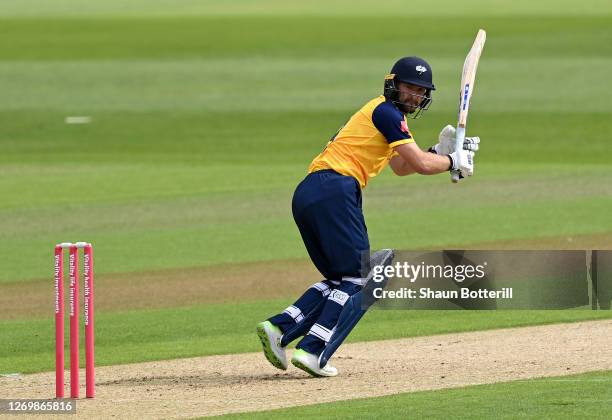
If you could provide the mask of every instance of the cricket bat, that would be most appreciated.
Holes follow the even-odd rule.
[[[460,95],[459,104],[458,121],[456,129],[455,150],[462,150],[465,138],[466,127],[471,97],[474,89],[475,77],[479,61],[486,39],[486,32],[481,28],[477,34],[474,42],[465,60],[462,73]],[[451,179],[453,183],[459,182],[459,170],[451,171]]]

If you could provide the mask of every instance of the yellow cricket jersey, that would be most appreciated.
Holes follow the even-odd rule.
[[[368,180],[381,172],[394,154],[393,148],[399,145],[414,142],[408,127],[405,116],[392,102],[387,100],[382,95],[370,101],[354,114],[350,119],[336,134],[328,143],[325,149],[312,162],[308,170],[309,174],[318,170],[331,169],[341,174],[354,177],[363,189],[367,184]]]

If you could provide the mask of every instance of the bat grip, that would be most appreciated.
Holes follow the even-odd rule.
[[[456,130],[455,147],[455,151],[459,151],[463,148],[463,144],[465,139],[465,124],[458,124]],[[460,170],[451,170],[451,181],[454,183],[458,183],[460,179]],[[460,153],[456,154],[458,160],[456,163],[458,168],[461,166],[460,157]]]
[[[460,171],[456,170],[452,170],[454,171],[451,171],[451,179],[452,183],[458,183],[460,179]]]

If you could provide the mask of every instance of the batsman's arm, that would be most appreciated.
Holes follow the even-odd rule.
[[[400,155],[391,159],[390,165],[395,174],[401,176],[408,175],[412,173],[418,173],[424,175],[430,175],[437,174],[449,171],[452,161],[447,155],[439,155],[422,151],[416,143],[407,143],[395,147],[395,151]]]
[[[410,175],[416,173],[414,169],[404,161],[403,157],[396,155],[389,160],[389,165],[396,176],[405,176]]]

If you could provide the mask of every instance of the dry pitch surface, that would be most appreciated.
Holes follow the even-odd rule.
[[[337,378],[315,379],[292,367],[284,373],[271,367],[260,353],[237,354],[103,367],[97,369],[97,395],[94,400],[79,400],[77,418],[173,418],[203,416],[295,406],[349,399],[498,382],[612,369],[612,320],[518,328],[352,344],[345,345],[333,360],[341,373]],[[5,398],[49,398],[54,392],[54,373],[38,374],[0,378],[0,394]],[[592,352],[594,345],[601,351]]]

